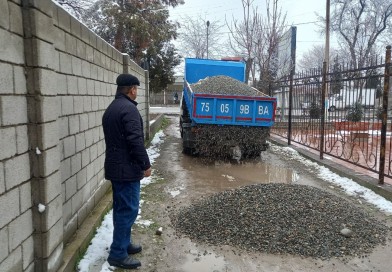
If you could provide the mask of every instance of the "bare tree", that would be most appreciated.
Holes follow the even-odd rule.
[[[322,69],[323,65],[325,52],[325,48],[324,45],[313,45],[309,50],[302,55],[301,59],[299,59],[298,63],[298,67],[301,69],[305,70],[314,69]],[[330,48],[330,59],[336,59],[341,63],[346,63],[350,60],[347,57],[347,52],[341,51],[343,50],[338,50],[334,48]]]
[[[232,25],[226,22],[230,32],[230,36],[229,43],[231,48],[236,55],[243,57],[246,63],[246,74],[245,79],[247,83],[249,79],[250,71],[252,74],[252,78],[255,79],[255,68],[253,64],[255,56],[254,56],[257,28],[260,22],[260,16],[256,8],[252,7],[254,0],[241,0],[243,8],[243,17],[241,21],[238,20],[233,17]]]
[[[255,45],[254,49],[255,61],[258,67],[260,75],[259,88],[264,89],[269,88],[271,80],[272,82],[276,76],[277,64],[277,53],[280,40],[285,29],[286,19],[286,13],[283,13],[281,9],[278,5],[279,0],[265,0],[266,9],[266,15],[261,17],[257,28]]]
[[[181,22],[183,22],[179,24],[180,29],[178,35],[178,39],[180,43],[179,48],[180,53],[185,57],[206,58],[207,56],[207,30],[208,32],[208,56],[212,58],[220,54],[221,48],[220,43],[222,35],[220,31],[223,26],[219,21],[209,21],[204,19],[200,16],[195,19],[188,16],[185,17],[181,18]],[[210,23],[207,27],[207,21]]]
[[[358,68],[362,67],[368,63],[375,46],[380,36],[387,28],[390,23],[392,15],[392,2],[383,0],[332,0],[331,31],[337,33],[340,46],[349,50],[349,53],[353,67]]]

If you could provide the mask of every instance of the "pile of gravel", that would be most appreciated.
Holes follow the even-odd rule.
[[[196,147],[198,154],[204,157],[211,158],[218,157],[222,159],[230,159],[232,156],[232,148],[236,146],[240,147],[242,155],[242,158],[252,157],[256,157],[260,155],[260,152],[266,150],[266,141],[269,137],[270,127],[253,127],[231,126],[203,125],[198,131],[195,136],[196,143]]]
[[[325,259],[333,257],[356,256],[370,252],[376,245],[385,243],[388,230],[386,226],[343,199],[313,187],[300,185],[278,184],[258,184],[222,192],[201,200],[188,207],[181,209],[178,214],[174,215],[173,224],[178,231],[197,241],[215,245],[231,245],[245,250],[258,251],[277,254],[291,254]],[[346,233],[341,233],[342,229],[346,229]]]
[[[198,82],[190,85],[193,92],[196,93],[214,94],[229,95],[234,95],[257,96],[266,96],[266,95],[253,88],[242,82],[227,76],[212,76],[198,81]]]

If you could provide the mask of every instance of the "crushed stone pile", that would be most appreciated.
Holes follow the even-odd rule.
[[[216,94],[227,95],[234,95],[257,96],[268,96],[264,94],[242,82],[227,76],[211,76],[213,77],[208,77],[190,85],[194,93]]]
[[[213,245],[229,245],[252,251],[259,251],[276,254],[290,254],[325,259],[334,257],[357,256],[368,253],[379,244],[384,244],[389,230],[385,225],[345,200],[316,188],[302,185],[282,184],[257,184],[219,193],[203,199],[181,210],[173,216],[172,221],[174,226],[178,231],[194,240]]]

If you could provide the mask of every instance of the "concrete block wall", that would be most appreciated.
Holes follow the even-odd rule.
[[[110,186],[109,182],[104,180],[103,165],[105,148],[101,120],[104,111],[114,97],[116,87],[115,80],[118,74],[126,72],[133,73],[141,80],[138,100],[147,135],[149,130],[148,109],[148,74],[125,55],[113,48],[76,19],[50,0],[1,0],[0,5],[0,204],[1,209],[0,224],[0,271],[56,271],[61,264],[64,244],[70,239]]]

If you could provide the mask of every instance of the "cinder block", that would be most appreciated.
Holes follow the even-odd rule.
[[[79,133],[75,135],[76,145],[76,153],[80,152],[86,148],[85,143],[85,135],[82,131],[81,133]]]
[[[93,143],[93,131],[94,130],[90,129],[86,131],[85,132],[86,148],[91,146]]]
[[[57,77],[57,85],[56,92],[57,90],[57,95],[66,95],[68,90],[67,89],[67,76],[63,74],[59,74],[58,72]]]
[[[74,113],[79,114],[83,113],[83,97],[81,96],[74,96]]]
[[[81,169],[79,172],[78,172],[76,176],[77,188],[79,191],[87,182],[87,175],[86,175],[87,173],[86,168]]]
[[[62,114],[63,116],[68,115],[70,115],[74,113],[73,98],[72,96],[65,96],[61,97],[61,106]]]
[[[0,229],[0,246],[1,244],[0,251],[0,263],[8,256],[9,252],[8,234],[8,226],[3,227],[5,228]]]
[[[71,208],[72,204],[71,206],[71,200],[67,200],[64,204],[63,202],[63,213],[62,211],[63,217],[63,221],[65,225],[67,225],[71,219],[72,215]]]
[[[41,39],[48,42],[53,43],[54,39],[54,35],[53,34],[55,30],[53,23],[52,17],[39,11],[35,9],[30,9],[29,11],[32,17],[31,24],[31,29],[32,35]],[[49,1],[44,1],[47,2]]]
[[[53,15],[54,5],[52,1],[46,0],[33,0],[29,2],[34,7],[47,15],[47,16],[52,17]]]
[[[93,144],[90,148],[90,156],[91,160],[95,160],[97,158],[98,148],[97,144]]]
[[[60,28],[68,32],[72,31],[71,30],[71,15],[66,11],[62,8],[58,6],[56,6],[57,10],[58,22],[59,29]]]
[[[98,78],[98,67],[95,63],[95,62],[91,64],[90,73],[91,71],[91,77],[95,82]],[[95,53],[94,54],[94,59],[95,57]],[[90,93],[93,94],[95,93]],[[93,51],[95,52],[95,50]]]
[[[39,171],[38,176],[41,177],[46,177],[50,175],[56,171],[60,168],[60,154],[58,146],[57,146],[50,149],[44,151],[38,158],[39,167]]]
[[[10,249],[11,251],[15,249],[17,247],[26,239],[30,236],[31,236],[33,232],[32,217],[32,212],[33,211],[29,210],[19,216],[9,224],[9,239]]]
[[[91,76],[91,74],[90,67],[91,67],[90,63],[86,61],[82,61],[82,76],[88,78],[92,77]]]
[[[2,15],[0,17],[0,27],[2,27],[6,29],[9,29],[10,27],[9,20],[10,22],[10,11],[8,1],[0,1],[0,10],[2,11]]]
[[[90,42],[90,37],[89,37],[91,30],[89,28],[82,24],[81,27],[81,37],[82,41],[83,41],[87,44],[91,43]]]
[[[78,223],[78,227],[80,227],[85,219],[86,219],[87,215],[88,215],[87,206],[85,203],[78,211],[77,213]]]
[[[71,55],[65,53],[59,52],[59,58],[60,60],[59,69],[61,73],[70,74],[72,74],[72,66],[71,59],[72,59]]]
[[[51,253],[49,257],[44,259],[40,259],[36,260],[35,265],[35,270],[38,271],[53,272],[57,272],[60,266],[63,259],[63,243],[61,242],[55,250]]]
[[[74,175],[81,170],[82,165],[81,160],[81,153],[77,153],[77,154],[71,157],[71,175]]]
[[[4,126],[8,125],[27,124],[27,102],[26,97],[20,96],[0,96],[0,110],[1,124]]]
[[[87,182],[89,182],[90,184],[92,177],[93,179],[94,173],[95,175],[93,161],[91,160],[92,161],[89,165],[88,164],[86,168],[87,178]]]
[[[79,39],[82,37],[78,36],[80,38],[76,40],[77,45],[76,50],[77,50],[77,54],[76,56],[82,59],[84,59],[86,55],[86,43]]]
[[[60,106],[63,106],[60,101],[60,97],[48,96],[41,96],[35,99],[38,99],[39,104],[38,108],[39,108],[38,118],[37,122],[43,123],[53,121],[57,119],[60,113]],[[63,105],[66,106],[70,106],[67,104]]]
[[[90,162],[90,154],[89,149],[86,149],[82,151],[82,166],[83,168],[87,166]]]
[[[98,67],[98,79],[99,81],[103,81],[104,79],[103,72],[104,74],[104,69],[100,67]],[[104,64],[103,58],[101,58],[101,62],[100,65]],[[100,94],[99,92],[98,94]]]
[[[54,122],[48,122],[37,126],[38,137],[38,141],[37,142],[40,149],[45,150],[55,146],[59,144],[59,127],[56,121],[52,121]]]
[[[0,163],[0,195],[4,193],[5,191],[5,182],[4,169],[4,165],[1,161]]]
[[[26,272],[34,272],[35,270],[35,263],[33,262],[23,271]]]
[[[86,113],[78,115],[80,119],[80,131],[82,132],[88,129],[88,113]],[[86,105],[90,105],[91,108],[91,99],[91,98],[87,96],[85,97],[84,98],[84,108],[86,112]],[[88,103],[89,101],[90,103]]]
[[[36,258],[48,258],[55,249],[60,245],[62,246],[63,232],[63,221],[61,218],[49,231],[41,233],[38,232],[34,234],[34,239],[35,243],[34,243]],[[42,270],[37,270],[40,271],[44,271]]]
[[[95,90],[94,87],[94,80],[89,79],[88,81],[87,79],[87,94],[92,95],[94,95]],[[95,65],[91,65],[92,68]]]
[[[78,78],[76,76],[68,75],[67,78],[67,94],[72,95],[77,95],[78,93]]]
[[[93,96],[92,99],[92,109],[93,111],[97,111],[99,108],[99,98],[95,96]]]
[[[13,73],[13,69],[12,65],[4,63],[0,63],[0,94],[12,94],[14,89]],[[1,45],[1,40],[0,42]],[[1,35],[0,38],[1,39]],[[1,53],[1,49],[0,51]]]
[[[93,130],[93,142],[96,143],[99,141],[99,129],[100,129],[99,127],[95,127]]]
[[[55,29],[54,38],[55,36],[54,42],[54,46],[57,50],[64,51],[65,51],[65,36],[66,32],[64,32],[64,30],[58,27],[58,24],[57,27],[53,28]]]
[[[60,172],[58,171],[45,178],[37,178],[33,179],[31,184],[32,188],[33,199],[37,200],[41,203],[45,205],[46,205],[61,194],[62,192],[60,176]]]
[[[34,77],[36,80],[34,85],[35,89],[35,92],[42,95],[57,95],[57,84],[58,86],[57,77],[57,73],[51,70],[44,69],[38,68],[33,69]]]
[[[70,135],[73,135],[79,133],[80,130],[79,115],[73,115],[69,117],[69,123]]]
[[[17,153],[17,147],[15,139],[16,139],[16,132],[14,127],[10,127],[6,128],[0,128],[0,136],[1,134],[0,141],[0,151],[1,149],[0,156],[0,160],[1,160],[12,157],[13,156]]]
[[[71,55],[75,56],[77,52],[76,49],[76,38],[71,35],[67,33],[66,32],[65,41],[66,52]]]
[[[66,180],[71,176],[71,160],[72,159],[68,158],[62,161],[61,162],[60,168],[61,176],[61,183],[62,183]]]
[[[80,77],[78,77],[78,93],[79,95],[83,95],[87,94],[87,82],[86,78]],[[83,63],[85,63],[84,60]]]
[[[81,59],[78,58],[74,56],[72,58],[72,70],[73,74],[77,76],[81,76],[82,74],[82,63]],[[76,49],[76,46],[75,47]]]
[[[21,247],[18,247],[17,249],[12,252],[11,253],[4,261],[0,263],[0,271],[15,272],[19,271],[23,271],[22,255],[21,251]]]
[[[31,188],[31,184],[32,183],[28,182],[19,187],[20,193],[20,205],[21,213],[23,213],[32,207],[32,197],[31,199],[32,193]]]
[[[77,214],[78,210],[82,207],[83,203],[83,196],[82,191],[77,191],[75,195],[72,198],[72,214]]]
[[[25,94],[27,93],[26,82],[26,76],[24,67],[17,66],[13,66],[14,78],[14,93],[17,94]],[[0,73],[2,76],[3,74],[4,73]]]
[[[75,18],[71,17],[71,33],[75,36],[79,38],[81,37],[81,23],[77,20]]]
[[[88,112],[89,126],[90,129],[95,127],[96,123],[96,117],[95,112],[90,112],[89,114]]]
[[[47,205],[44,213],[43,213],[39,215],[43,217],[43,224],[41,224],[42,227],[43,228],[37,231],[41,231],[45,232],[52,228],[55,224],[62,216],[62,199],[61,195],[59,195]]]
[[[88,44],[86,46],[86,54],[85,58],[89,63],[93,63],[94,61],[94,48]]]
[[[6,161],[4,165],[5,171],[6,190],[9,190],[14,187],[19,185],[24,182],[30,179],[30,164],[29,157],[28,153],[25,153],[25,154],[14,157],[13,158]]]
[[[24,271],[28,270],[28,267],[31,266],[34,260],[34,245],[33,236],[31,236],[22,243],[22,251],[23,267]],[[35,267],[33,266],[32,266],[33,268]],[[35,270],[30,270],[33,271]]]
[[[68,118],[70,117],[61,117],[63,118],[59,118],[57,124],[58,122],[59,130],[59,138],[62,139],[69,135],[69,125]]]
[[[0,217],[0,229],[2,228],[10,222],[20,214],[19,211],[19,192],[18,188],[14,188],[16,189],[11,190],[0,196],[0,206],[3,211],[7,211],[6,213],[2,213]],[[1,268],[0,271],[2,271]]]
[[[67,158],[72,156],[76,153],[75,136],[70,136],[63,139],[64,149],[64,157]]]
[[[58,69],[59,64],[59,60],[58,55],[55,55],[56,52],[54,46],[50,43],[35,38],[31,40],[32,42],[33,58],[30,59],[34,62],[30,64],[28,60],[27,64],[31,66],[38,67],[46,68],[55,70]]]

